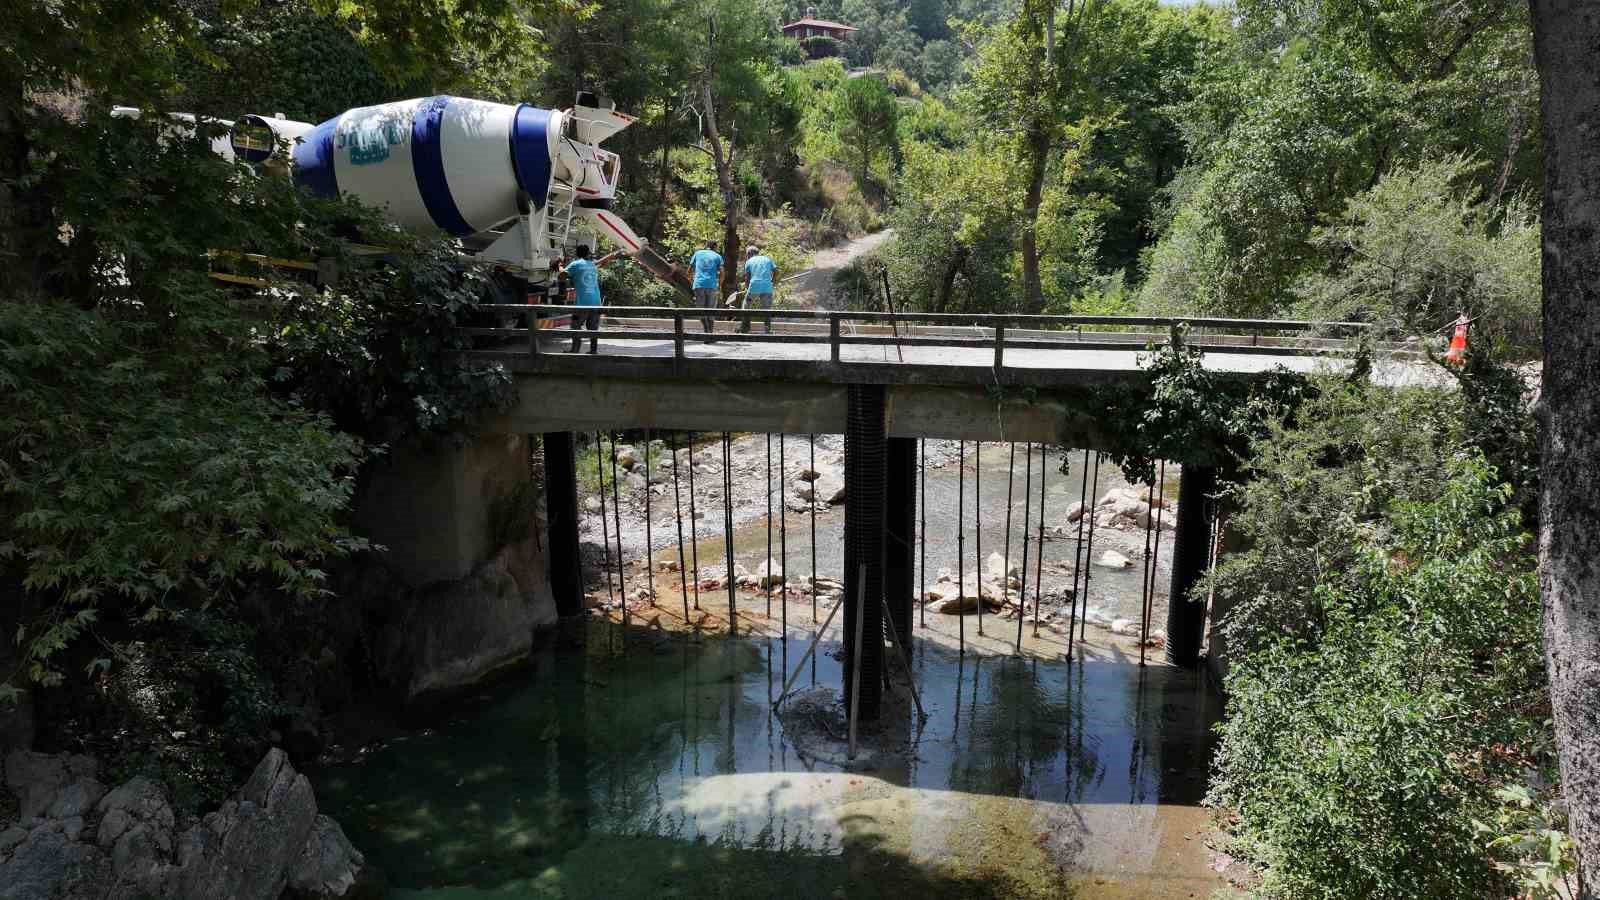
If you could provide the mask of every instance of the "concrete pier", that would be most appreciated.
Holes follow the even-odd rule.
[[[844,542],[845,605],[843,694],[849,710],[857,655],[856,636],[860,619],[861,644],[859,648],[860,674],[859,716],[862,721],[876,721],[880,712],[884,655],[881,608],[885,587],[885,564],[888,444],[885,426],[886,392],[882,386],[856,385],[848,387],[848,417],[845,432],[845,476],[847,495]]]
[[[583,610],[583,583],[579,553],[579,527],[577,509],[577,486],[575,441],[572,431],[545,432],[542,437],[545,463],[546,497],[549,538],[549,576],[558,614],[563,618],[581,614]]]
[[[1212,466],[1184,465],[1180,477],[1176,530],[1173,542],[1172,574],[1167,617],[1166,660],[1175,665],[1192,668],[1198,664],[1205,621],[1205,603],[1189,601],[1189,592],[1209,568],[1211,541],[1210,495],[1216,491],[1218,471]]]

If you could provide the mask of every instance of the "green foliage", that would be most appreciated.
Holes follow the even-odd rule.
[[[235,16],[208,15],[199,36],[207,52],[181,55],[177,75],[179,92],[168,101],[173,107],[232,120],[245,113],[268,115],[282,113],[290,118],[316,123],[352,108],[428,93],[432,84],[392,82],[381,74],[363,45],[333,18],[316,15],[309,2],[255,8]]]
[[[1316,228],[1339,215],[1350,198],[1373,188],[1386,173],[1456,155],[1490,162],[1475,174],[1486,197],[1487,221],[1499,221],[1501,200],[1538,183],[1537,101],[1525,7],[1501,0],[1447,4],[1397,3],[1378,9],[1356,0],[1248,0],[1239,4],[1237,40],[1212,48],[1198,72],[1193,99],[1178,102],[1190,162],[1170,184],[1161,240],[1147,260],[1142,304],[1151,312],[1189,310],[1231,315],[1265,315],[1286,312],[1297,280],[1339,263],[1328,247],[1312,241]]]
[[[841,43],[838,39],[828,35],[815,35],[803,38],[798,42],[809,58],[814,59],[831,58],[840,56]]]
[[[1489,823],[1474,820],[1473,826],[1496,860],[1495,867],[1510,878],[1520,897],[1526,900],[1558,900],[1578,896],[1577,850],[1575,842],[1565,831],[1566,818],[1549,794],[1537,795],[1524,784],[1516,784],[1498,788],[1494,794],[1500,805]]]
[[[1107,455],[1122,468],[1130,483],[1154,481],[1156,460],[1165,459],[1187,464],[1210,465],[1230,469],[1244,456],[1251,443],[1291,415],[1312,392],[1305,377],[1280,367],[1252,379],[1205,368],[1202,352],[1186,346],[1167,343],[1139,358],[1145,378],[1142,384],[1101,388],[1097,400],[1105,411],[1101,423],[1108,440]]]
[[[1389,172],[1370,190],[1352,198],[1338,224],[1316,230],[1312,242],[1336,261],[1327,272],[1310,275],[1298,287],[1305,315],[1326,321],[1356,320],[1375,323],[1386,336],[1428,337],[1440,345],[1439,328],[1463,311],[1474,319],[1471,334],[1474,352],[1492,357],[1531,358],[1539,353],[1540,243],[1538,221],[1518,202],[1501,211],[1484,205],[1472,183],[1462,184],[1475,167],[1459,156]]]
[[[838,122],[840,139],[856,162],[857,177],[862,185],[866,184],[872,169],[873,162],[883,154],[896,152],[898,106],[885,81],[875,77],[865,76],[846,80],[834,96],[834,113]]]
[[[1535,712],[1542,703],[1543,666],[1538,648],[1539,604],[1531,542],[1495,473],[1473,454],[1452,454],[1444,461],[1435,498],[1387,502],[1357,535],[1347,568],[1319,567],[1309,580],[1322,614],[1315,636],[1276,634],[1264,636],[1236,660],[1226,680],[1231,702],[1215,767],[1210,801],[1236,812],[1239,844],[1265,872],[1259,896],[1299,898],[1484,896],[1505,889],[1505,879],[1490,865],[1487,848],[1471,825],[1497,808],[1492,786],[1515,775],[1544,725]],[[1247,493],[1241,517],[1257,515]]]

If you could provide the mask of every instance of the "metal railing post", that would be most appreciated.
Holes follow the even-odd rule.
[[[535,357],[540,356],[538,318],[538,309],[528,309],[526,321],[529,331],[529,355]]]
[[[831,361],[838,364],[841,360],[840,343],[840,313],[829,313],[829,323],[831,355]]]
[[[993,365],[995,369],[1003,368],[1003,357],[1005,326],[1003,322],[997,322],[994,329],[994,360]]]
[[[675,311],[673,316],[674,328],[674,358],[681,360],[685,355],[685,331],[682,311]]]

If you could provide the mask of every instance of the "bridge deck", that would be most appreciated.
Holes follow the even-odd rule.
[[[500,361],[517,373],[517,404],[487,426],[490,431],[525,432],[646,428],[712,431],[838,433],[844,426],[846,384],[889,385],[889,433],[901,437],[1033,441],[1092,447],[1104,445],[1098,426],[1106,412],[1085,388],[1139,379],[1147,342],[1165,339],[1164,333],[1012,331],[1005,333],[1000,367],[995,366],[994,335],[969,329],[903,328],[898,342],[888,327],[841,328],[836,338],[815,325],[786,323],[771,334],[739,335],[724,321],[707,341],[695,319],[682,333],[654,330],[650,321],[606,319],[596,355],[567,353],[571,332],[546,330],[538,353],[531,352],[526,329],[482,329],[503,340],[501,349],[475,352],[473,357]],[[1206,367],[1251,376],[1280,365],[1292,371],[1346,370],[1351,358],[1329,352],[1338,342],[1208,334],[1192,344],[1206,349]],[[1372,378],[1386,384],[1423,383],[1431,378],[1430,367],[1406,358],[1376,363]],[[1036,388],[1029,392],[993,392],[995,386]]]

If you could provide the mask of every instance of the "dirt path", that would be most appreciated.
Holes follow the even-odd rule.
[[[823,306],[828,294],[834,275],[858,257],[879,247],[893,236],[893,230],[887,228],[818,252],[815,256],[812,267],[808,273],[780,288],[784,296],[784,302],[794,308],[814,309]]]

